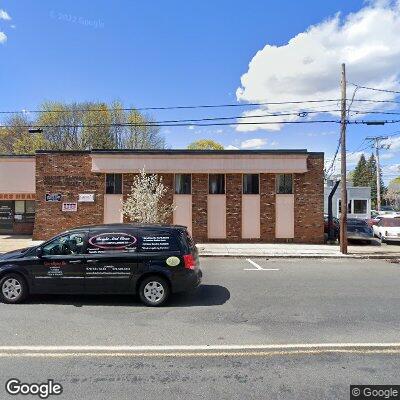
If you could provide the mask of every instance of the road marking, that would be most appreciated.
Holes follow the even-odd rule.
[[[246,259],[249,263],[255,267],[256,268],[247,268],[243,270],[248,271],[279,271],[279,269],[275,268],[263,268],[258,264],[252,260],[250,259]]]
[[[331,353],[370,354],[400,354],[400,343],[312,343],[308,344],[286,344],[264,345],[176,345],[154,346],[43,346],[0,346],[0,358],[56,358],[79,357],[219,357],[224,356],[241,357],[264,356],[295,355],[311,355]]]

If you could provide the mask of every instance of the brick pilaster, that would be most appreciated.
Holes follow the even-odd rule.
[[[226,174],[226,225],[227,241],[237,242],[241,240],[242,236],[242,174]]]
[[[203,242],[207,241],[208,237],[207,218],[207,208],[208,186],[208,174],[192,174],[192,233],[195,241],[199,242]]]

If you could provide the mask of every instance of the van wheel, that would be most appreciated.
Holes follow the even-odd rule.
[[[20,303],[27,297],[28,293],[28,288],[25,280],[21,275],[15,274],[10,273],[5,275],[0,281],[0,299],[3,303],[12,304]]]
[[[165,279],[158,276],[151,276],[146,278],[140,283],[139,290],[139,295],[141,300],[145,305],[154,307],[164,304],[167,300],[170,294],[170,290],[168,282]]]

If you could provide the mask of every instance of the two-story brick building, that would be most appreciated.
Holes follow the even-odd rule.
[[[188,226],[197,242],[271,242],[290,241],[302,243],[323,243],[323,221],[324,194],[323,181],[323,153],[315,153],[304,150],[233,150],[213,151],[179,150],[98,150],[78,152],[74,151],[52,151],[40,150],[33,156],[1,156],[0,161],[0,213],[4,211],[0,216],[0,232],[6,231],[20,233],[33,230],[34,239],[46,239],[63,230],[80,225],[119,222],[124,221],[121,211],[121,202],[129,193],[134,176],[143,167],[147,172],[160,174],[168,190],[165,201],[176,204],[176,209],[169,222]],[[34,223],[28,218],[33,214],[26,211],[35,211]]]

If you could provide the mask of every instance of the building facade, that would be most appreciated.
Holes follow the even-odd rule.
[[[168,188],[164,201],[176,204],[176,210],[168,222],[187,226],[197,242],[279,242],[322,243],[324,235],[323,219],[324,203],[323,170],[323,153],[312,153],[305,150],[215,151],[169,150],[104,150],[77,152],[38,151],[34,157],[26,157],[27,166],[15,170],[27,179],[22,170],[29,171],[30,189],[35,197],[35,216],[33,230],[33,239],[46,239],[66,229],[82,225],[118,222],[128,222],[121,212],[121,203],[130,191],[135,174],[144,168],[146,172],[159,174]],[[9,184],[0,184],[0,195],[17,196],[11,178]],[[4,156],[0,161],[5,175],[14,175],[10,168],[17,166]],[[15,163],[18,157],[11,157]],[[32,181],[32,169],[35,175]]]
[[[352,218],[367,219],[371,218],[371,187],[355,187],[349,182],[347,186],[347,195],[348,205],[347,209],[348,213],[348,218]],[[340,218],[341,202],[341,185],[339,184],[332,198],[332,215],[337,218]],[[324,212],[328,214],[328,197],[332,190],[334,184],[332,181],[328,181],[324,188]]]

